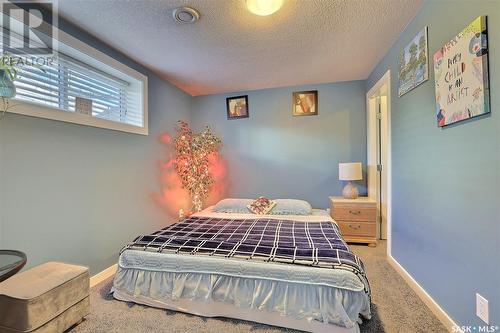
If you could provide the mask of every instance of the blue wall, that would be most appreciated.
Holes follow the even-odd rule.
[[[159,136],[164,132],[173,130],[178,119],[189,119],[191,97],[95,39],[62,21],[62,29],[148,76],[149,82],[149,136],[145,136],[24,116],[9,114],[0,123],[0,247],[20,249],[28,254],[28,267],[50,260],[61,260],[90,266],[92,275],[116,263],[118,253],[122,246],[141,233],[156,230],[172,221],[154,201],[154,194],[160,192],[160,178],[159,162],[168,153],[159,141]]]
[[[483,324],[475,314],[475,292],[479,293],[489,300],[490,310],[490,324],[500,325],[500,162],[500,1],[427,1],[421,10],[369,77],[366,86],[368,91],[387,70],[391,69],[392,113],[392,208],[392,255],[442,307],[459,325],[478,325]],[[429,53],[431,57],[442,44],[452,38],[476,17],[487,14],[490,52],[491,115],[461,123],[443,129],[437,128],[435,113],[434,75],[431,62],[430,78],[427,82],[401,98],[397,97],[397,57],[401,49],[427,24],[429,31]]]
[[[307,199],[313,206],[325,208],[329,205],[328,196],[341,194],[342,184],[338,180],[338,162],[360,161],[366,166],[366,134],[365,85],[364,81],[355,81],[327,84],[271,89],[196,97],[193,99],[191,117],[194,127],[200,128],[207,124],[211,125],[216,133],[221,135],[224,144],[223,153],[228,164],[229,176],[229,196],[253,198],[262,195],[274,197]],[[318,90],[319,116],[292,117],[292,91]],[[226,111],[226,97],[248,94],[250,117],[245,119],[227,120]],[[365,182],[359,182],[360,192],[366,193]]]

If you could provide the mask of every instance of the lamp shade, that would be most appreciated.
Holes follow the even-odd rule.
[[[339,163],[339,180],[353,181],[354,180],[361,180],[362,178],[362,163],[358,162],[354,163]]]

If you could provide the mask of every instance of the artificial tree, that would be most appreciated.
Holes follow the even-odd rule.
[[[181,180],[183,187],[189,192],[192,202],[193,211],[197,212],[201,211],[205,198],[206,200],[214,183],[214,179],[209,170],[209,155],[218,153],[222,144],[221,139],[213,134],[208,125],[203,132],[198,133],[194,133],[187,123],[183,121],[179,121],[176,137],[174,141],[175,149],[175,169]]]

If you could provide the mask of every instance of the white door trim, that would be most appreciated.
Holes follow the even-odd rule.
[[[378,95],[382,89],[386,89],[387,99],[387,165],[384,166],[387,172],[387,254],[391,256],[392,202],[392,193],[391,140],[391,89],[390,70],[388,70],[376,84],[367,92],[366,97],[367,123],[367,157],[368,197],[376,197],[376,184],[374,188],[374,181],[376,173],[376,166],[377,162],[376,151],[376,117],[370,111],[373,106],[370,102],[373,96]]]

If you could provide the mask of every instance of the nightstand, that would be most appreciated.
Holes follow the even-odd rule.
[[[377,204],[376,200],[365,197],[359,197],[356,199],[346,199],[342,197],[330,197],[330,213],[332,218],[336,221],[340,228],[343,236],[346,242],[365,243],[372,247],[376,246],[377,242],[377,229],[376,225],[377,215]]]

